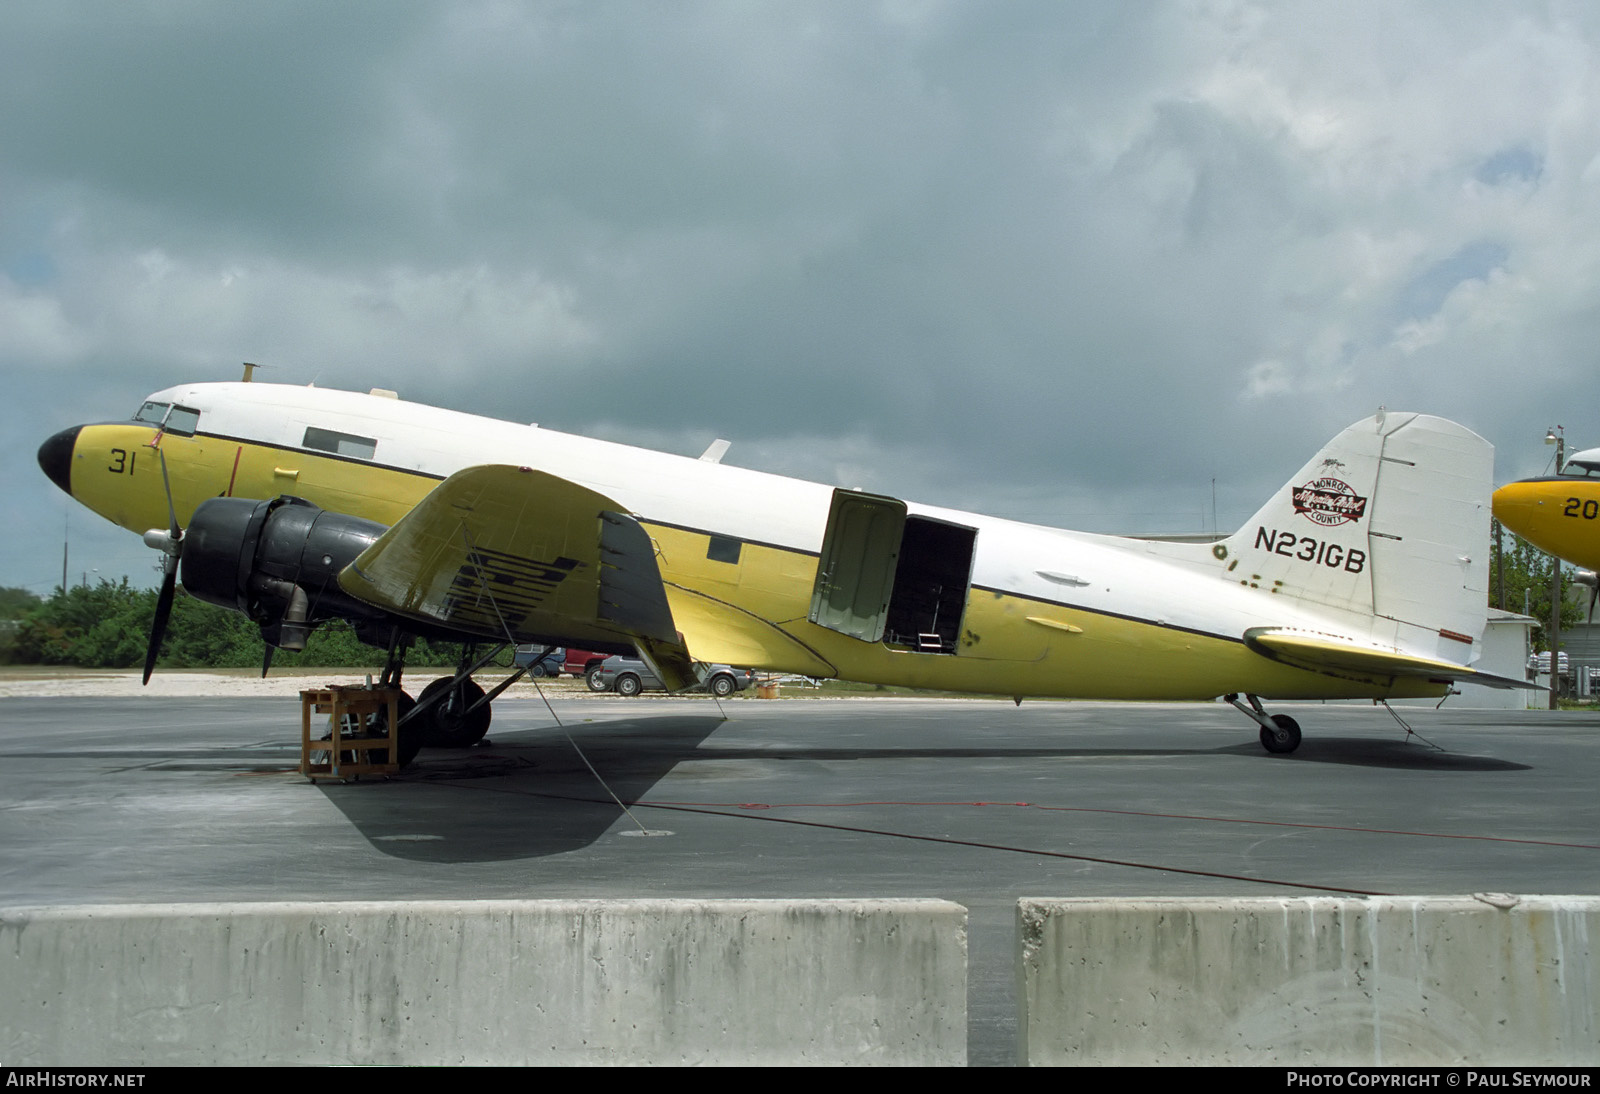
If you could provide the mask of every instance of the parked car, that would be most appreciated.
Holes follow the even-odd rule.
[[[614,655],[591,670],[586,677],[590,690],[597,692],[615,691],[619,695],[631,697],[646,689],[664,690],[662,683],[646,663],[638,659]],[[719,697],[726,697],[755,684],[754,673],[748,669],[737,669],[727,665],[710,665],[704,682],[689,690],[708,691]]]
[[[609,655],[601,652],[568,648],[565,653],[561,671],[576,676],[586,676],[594,668],[599,666]]]
[[[536,645],[518,645],[514,652],[514,665],[519,668],[530,665],[527,675],[537,678],[558,676],[562,671],[564,651],[559,648],[554,649],[545,654],[535,663],[534,658],[544,647]]]

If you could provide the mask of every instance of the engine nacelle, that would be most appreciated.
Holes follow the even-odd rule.
[[[385,614],[345,594],[337,584],[337,574],[388,529],[386,525],[347,515],[328,512],[301,498],[284,496],[268,501],[223,497],[208,499],[197,508],[182,540],[181,571],[185,590],[202,600],[244,613],[261,626],[262,636],[270,645],[293,650],[303,649],[311,628],[329,618],[348,618],[359,626]]]

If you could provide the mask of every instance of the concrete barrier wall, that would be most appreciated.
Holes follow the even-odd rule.
[[[966,910],[943,901],[594,901],[539,901],[154,905],[0,910],[0,1062],[6,1065],[317,1064],[963,1064],[966,1056]]]
[[[1034,1064],[1600,1064],[1600,966],[1592,940],[1600,941],[1600,897],[1478,898],[1026,900],[1019,903],[1019,1035],[1023,1061]]]

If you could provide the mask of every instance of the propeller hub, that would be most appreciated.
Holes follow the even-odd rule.
[[[161,551],[168,555],[176,557],[180,554],[182,537],[181,533],[175,537],[170,530],[161,528],[154,528],[143,533],[143,541],[147,547]]]

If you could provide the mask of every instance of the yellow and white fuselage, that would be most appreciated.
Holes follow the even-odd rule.
[[[174,386],[151,396],[142,420],[90,425],[52,437],[39,456],[51,477],[92,510],[136,533],[168,524],[159,447],[180,525],[208,498],[299,496],[329,511],[396,526],[386,571],[421,570],[411,592],[386,594],[379,571],[342,576],[339,584],[392,610],[427,618],[431,560],[447,549],[449,512],[488,514],[490,497],[501,501],[496,534],[512,546],[541,519],[539,499],[571,483],[572,495],[612,502],[648,533],[677,634],[693,659],[869,682],[1019,696],[1184,699],[1238,692],[1276,698],[1388,697],[1444,694],[1450,681],[1472,678],[1484,621],[1490,447],[1473,433],[1439,418],[1391,413],[1349,428],[1300,471],[1237,534],[1216,544],[1157,543],[1047,528],[843,491],[823,485],[410,403],[389,396],[255,383],[208,383]],[[576,618],[555,639],[600,638],[609,624]],[[539,472],[542,492],[521,493],[515,470]],[[463,516],[462,537],[489,536]]]

